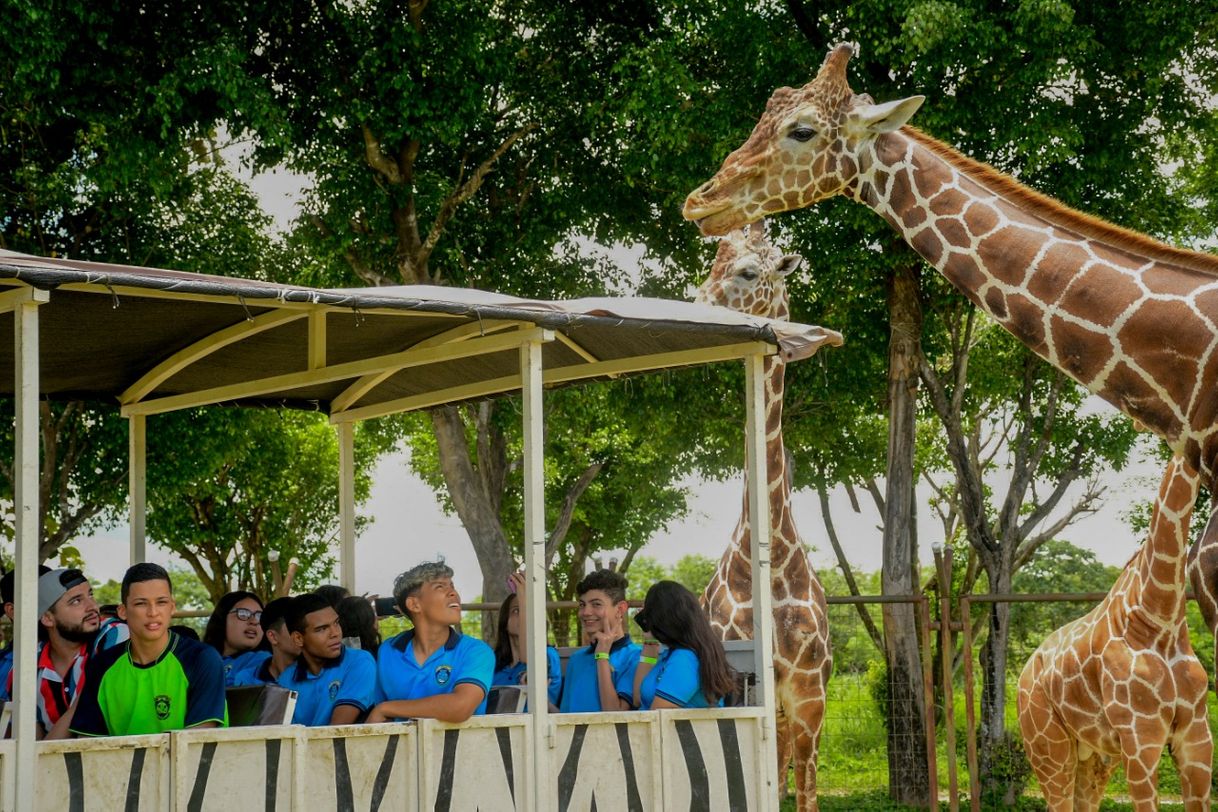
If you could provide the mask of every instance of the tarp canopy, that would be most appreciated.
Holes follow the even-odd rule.
[[[541,340],[546,385],[743,357],[767,344],[790,361],[811,356],[822,344],[840,345],[842,336],[828,329],[749,316],[721,308],[660,299],[598,298],[563,301],[529,300],[469,289],[415,286],[328,290],[166,270],[44,258],[0,251],[0,287],[29,285],[52,293],[39,309],[42,397],[120,401],[125,414],[151,414],[211,403],[240,403],[317,409],[341,422],[512,391],[520,387],[519,347],[524,341]],[[0,395],[13,394],[13,351],[0,351]],[[11,342],[12,331],[0,323],[0,341]]]

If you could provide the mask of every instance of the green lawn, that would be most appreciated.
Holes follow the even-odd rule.
[[[825,723],[821,742],[818,777],[820,806],[823,812],[846,810],[903,812],[909,808],[888,801],[887,743],[883,720],[871,690],[873,675],[838,673],[830,681]],[[956,744],[959,786],[962,795],[961,808],[967,809],[968,785],[963,688],[958,688],[955,696]],[[1180,806],[1179,779],[1170,755],[1165,754],[1160,769],[1160,790],[1164,808]],[[1133,809],[1128,802],[1123,771],[1118,769],[1109,786],[1108,798],[1102,808],[1107,812]],[[948,784],[945,738],[941,724],[937,732],[940,797],[945,810]],[[1027,790],[1019,805],[1020,810],[1045,810],[1035,778],[1030,778]],[[1008,730],[1018,731],[1014,691],[1014,679],[1009,682]],[[1212,693],[1209,700],[1211,725],[1218,717],[1218,703]],[[793,797],[783,805],[783,809],[794,809]]]

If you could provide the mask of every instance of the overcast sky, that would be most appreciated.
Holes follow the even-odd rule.
[[[395,574],[423,560],[442,556],[455,568],[457,585],[465,600],[471,600],[481,591],[478,563],[467,535],[456,517],[443,515],[431,490],[410,473],[405,452],[384,457],[375,470],[372,494],[362,511],[373,520],[357,543],[356,587],[359,592],[388,594]],[[691,481],[691,512],[686,519],[653,538],[640,553],[669,564],[692,552],[718,558],[729,541],[742,505],[743,481],[739,478],[724,482]],[[1142,460],[1123,471],[1103,478],[1107,491],[1101,512],[1081,520],[1061,534],[1063,538],[1092,551],[1106,564],[1123,565],[1142,539],[1135,539],[1123,515],[1133,506],[1154,498],[1162,464]],[[857,515],[840,489],[831,496],[831,509],[842,545],[856,571],[873,571],[880,567],[882,546],[878,515],[868,499]],[[249,181],[280,229],[286,229],[297,213],[304,181],[283,170],[248,177]],[[127,565],[128,531],[126,526],[79,542],[90,577],[97,581],[120,578]],[[836,566],[815,492],[795,493],[793,514],[804,540],[813,547],[812,561],[820,568]],[[929,492],[920,488],[918,524],[921,560],[931,562],[931,545],[942,540],[942,529],[927,505]],[[169,554],[150,543],[149,559],[162,563],[173,563]],[[620,262],[634,261],[634,252],[616,252]],[[1097,408],[1112,408],[1097,401]]]

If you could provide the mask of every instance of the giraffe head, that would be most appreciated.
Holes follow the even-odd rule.
[[[721,239],[709,275],[699,288],[696,298],[696,302],[720,306],[752,315],[785,320],[788,316],[788,297],[785,278],[802,264],[802,257],[794,254],[784,255],[769,241],[764,218],[743,230],[733,231]]]
[[[854,94],[847,83],[846,70],[853,47],[839,44],[830,51],[816,77],[800,89],[784,87],[773,92],[763,115],[744,144],[728,156],[714,177],[687,196],[683,211],[685,219],[695,221],[704,235],[722,235],[769,214],[805,207],[836,194],[852,192],[859,178],[861,150],[872,140],[905,124],[925,99],[919,95],[878,105],[866,94]]]

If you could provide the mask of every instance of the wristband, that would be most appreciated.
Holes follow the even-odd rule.
[[[640,656],[640,662],[651,665],[655,665],[658,661],[657,657],[644,656]]]
[[[597,652],[593,654],[595,660],[609,660],[609,653],[605,652]]]

